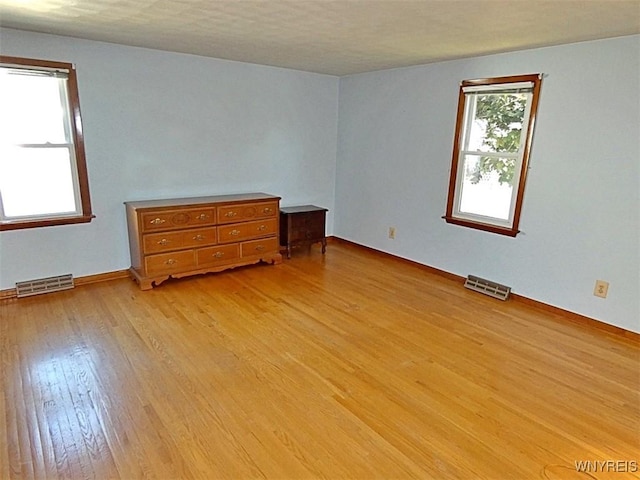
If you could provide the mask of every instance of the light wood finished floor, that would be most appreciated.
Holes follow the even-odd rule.
[[[457,283],[406,263],[346,244],[332,243],[323,258],[318,249],[294,251],[292,259],[277,266],[259,266],[165,283],[152,291],[142,292],[127,278],[51,294],[1,302],[0,478],[308,479],[481,479],[640,478],[639,473],[576,472],[575,461],[622,461],[616,468],[632,470],[640,451],[640,346],[633,339],[583,326],[517,301],[504,303],[467,290]]]

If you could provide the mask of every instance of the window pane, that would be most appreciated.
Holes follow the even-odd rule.
[[[4,211],[6,217],[14,217],[53,214],[53,215],[77,213],[76,209],[70,152],[69,148],[33,148],[5,147],[0,150],[0,189]]]
[[[520,141],[528,94],[522,93],[510,93],[508,94],[486,94],[480,95],[474,94],[470,95],[472,120],[466,150],[470,151],[493,152],[502,152],[517,153],[520,147]]]
[[[61,144],[69,143],[65,129],[66,121],[65,113],[66,101],[61,95],[61,83],[67,80],[50,76],[32,75],[13,72],[6,68],[0,68],[0,126],[0,144],[42,144],[46,143]]]
[[[462,170],[464,174],[461,187],[459,207],[459,213],[464,214],[479,215],[507,221],[510,216],[513,187],[511,182],[501,182],[499,170],[496,165],[502,164],[505,169],[513,168],[516,160],[509,158],[497,158],[483,157],[476,155],[465,155]],[[489,162],[492,166],[490,168],[486,167]]]

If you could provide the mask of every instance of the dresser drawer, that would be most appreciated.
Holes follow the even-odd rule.
[[[212,245],[216,243],[217,239],[217,231],[215,227],[208,227],[210,228],[196,229],[190,230],[183,232],[183,247],[196,247],[201,246]]]
[[[253,219],[275,217],[279,211],[278,202],[263,202],[265,203],[242,204],[218,207],[218,223],[221,224],[245,221]]]
[[[192,250],[182,251],[145,256],[145,262],[146,270],[149,275],[161,273],[170,273],[184,271],[191,269],[195,266],[194,251]]]
[[[291,223],[291,227],[295,229],[304,229],[323,230],[325,225],[325,211],[318,211],[316,212],[311,212],[292,216],[290,221]]]
[[[171,231],[159,233],[147,234],[143,236],[143,248],[145,254],[149,254],[177,250],[183,248],[211,245],[216,243],[217,233],[215,226],[202,229],[195,229],[177,232]]]
[[[275,218],[258,221],[255,221],[218,227],[218,243],[228,243],[269,236],[277,234],[277,219]]]
[[[241,256],[244,257],[260,255],[267,253],[273,252],[279,250],[279,242],[277,238],[264,238],[266,239],[255,240],[241,243]]]
[[[143,236],[143,251],[145,254],[158,253],[178,249],[182,247],[183,239],[183,232],[162,232],[164,233],[147,234]]]
[[[220,245],[198,249],[196,252],[196,260],[198,265],[207,265],[227,263],[235,260],[240,257],[240,248],[238,244],[232,244],[228,245]]]
[[[216,221],[215,213],[215,208],[208,208],[204,209],[187,209],[151,212],[141,214],[141,228],[143,232],[176,229],[208,225],[215,225]]]
[[[306,240],[309,241],[313,240],[317,241],[320,239],[324,238],[325,234],[323,228],[315,229],[299,228],[297,229],[293,228],[288,236],[289,242],[293,242]]]

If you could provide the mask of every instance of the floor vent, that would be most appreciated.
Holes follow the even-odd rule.
[[[510,294],[511,288],[491,281],[470,275],[466,278],[464,286],[469,289],[479,292],[504,301],[508,299]]]
[[[16,282],[16,293],[18,298],[64,290],[74,288],[74,282],[71,274],[57,276],[21,282]]]

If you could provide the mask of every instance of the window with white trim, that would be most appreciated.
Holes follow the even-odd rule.
[[[8,230],[74,223],[88,222],[92,219],[76,78],[74,66],[67,63],[0,56],[0,230]]]
[[[445,220],[450,223],[512,236],[517,236],[539,94],[542,74],[527,75],[463,81],[460,87],[459,101],[446,215]]]

